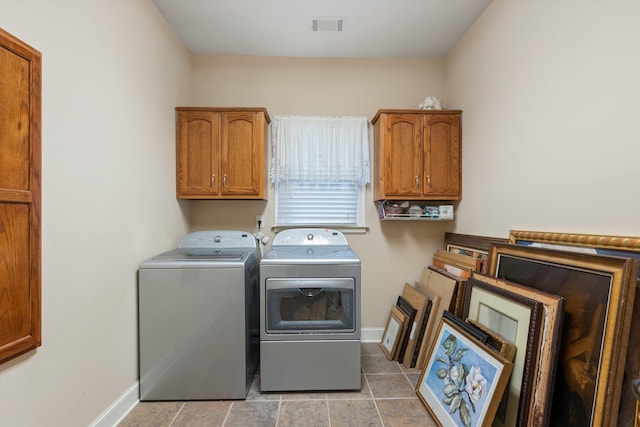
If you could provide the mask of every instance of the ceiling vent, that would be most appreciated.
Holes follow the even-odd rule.
[[[342,32],[344,20],[340,18],[318,18],[312,20],[312,30],[315,32]]]

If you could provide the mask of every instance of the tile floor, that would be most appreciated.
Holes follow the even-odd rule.
[[[427,427],[436,425],[414,391],[421,371],[407,368],[397,362],[388,361],[377,343],[362,343],[362,387],[361,391],[266,393],[259,392],[259,374],[255,378],[246,401],[141,402],[120,422],[119,427],[190,427],[219,426],[224,427],[237,426],[241,427],[294,426],[308,427],[319,426],[333,427],[388,426],[409,427],[416,426]]]

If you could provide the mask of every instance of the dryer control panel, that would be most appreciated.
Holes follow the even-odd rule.
[[[331,229],[306,228],[293,229],[283,230],[276,235],[271,246],[318,246],[322,245],[329,246],[348,246],[348,241],[342,232]]]

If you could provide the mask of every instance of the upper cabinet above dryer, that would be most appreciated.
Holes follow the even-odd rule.
[[[184,199],[267,199],[266,165],[269,116],[265,108],[230,108],[176,107],[176,114],[176,190],[177,198]]]
[[[461,110],[379,110],[372,120],[374,127],[374,200],[461,200]]]

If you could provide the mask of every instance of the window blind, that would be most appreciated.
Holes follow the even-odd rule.
[[[310,181],[294,181],[276,183],[276,225],[322,225],[345,226],[356,226],[364,224],[363,210],[358,207],[364,205],[364,187],[353,181],[314,182]]]

